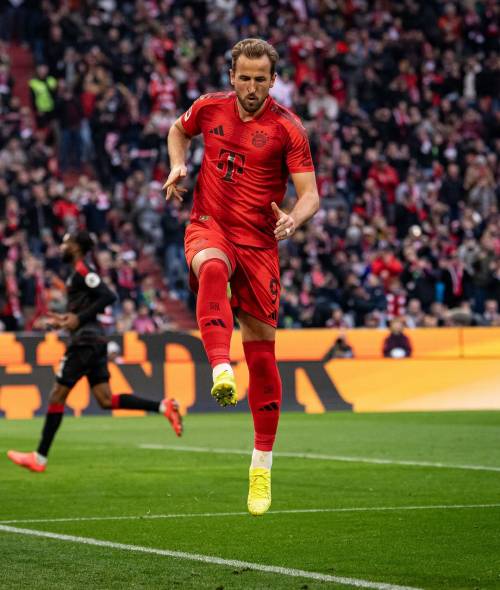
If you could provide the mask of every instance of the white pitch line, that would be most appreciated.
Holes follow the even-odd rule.
[[[0,520],[0,524],[54,523],[65,522],[98,521],[143,520],[167,519],[184,518],[195,518],[244,516],[249,517],[248,512],[239,511],[241,512],[189,513],[155,514],[110,516],[69,517],[55,518]],[[400,511],[475,509],[500,508],[500,503],[493,504],[472,504],[442,505],[400,506],[328,508],[294,509],[272,510],[267,516],[286,514],[333,513],[376,512]]]
[[[325,574],[303,570],[222,558],[214,556],[148,547],[144,546],[125,544],[102,540],[93,538],[76,536],[0,525],[0,531],[8,533],[38,537],[107,548],[138,553],[152,554],[167,557],[235,568],[245,568],[256,571],[324,582],[330,582],[342,585],[379,590],[419,590],[418,588],[375,582],[359,579]]]
[[[312,453],[286,452],[273,452],[273,456],[277,457],[281,457],[328,461],[349,462],[376,464],[427,467],[496,472],[500,472],[500,467],[479,465],[461,464],[453,464],[436,462],[401,460],[336,455],[331,455]],[[216,448],[152,444],[140,444],[138,448],[152,450],[164,450],[185,452],[223,454],[248,455],[252,452],[247,450]]]

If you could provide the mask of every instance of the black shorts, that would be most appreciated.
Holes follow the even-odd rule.
[[[56,375],[56,379],[59,384],[72,388],[82,376],[86,376],[91,387],[110,380],[110,375],[107,366],[107,344],[99,342],[91,344],[70,344],[67,349]]]

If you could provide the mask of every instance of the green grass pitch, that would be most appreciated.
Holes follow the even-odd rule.
[[[165,420],[157,416],[123,419],[103,417],[65,418],[52,451],[47,472],[33,474],[10,463],[5,456],[6,449],[32,450],[36,445],[43,420],[0,422],[0,520],[7,526],[118,543],[296,569],[366,582],[425,589],[500,589],[500,412],[381,414],[332,413],[323,415],[283,414],[275,452],[273,471],[273,506],[267,515],[257,518],[246,514],[247,477],[252,434],[249,414],[188,415],[184,438],[176,439]],[[0,588],[171,589],[293,589],[346,588],[352,585],[216,563],[205,563],[174,557],[17,533],[0,529]],[[140,448],[147,444],[249,451],[247,455]],[[387,459],[388,463],[332,460],[279,455],[293,452],[371,459]],[[394,463],[398,461],[440,463],[442,467]],[[87,519],[91,517],[120,517],[139,516],[135,519]],[[26,522],[22,520],[67,518],[63,521]],[[170,518],[150,518],[154,515],[178,515]],[[299,512],[308,509],[326,509],[331,511]]]

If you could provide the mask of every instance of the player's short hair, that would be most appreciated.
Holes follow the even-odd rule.
[[[94,241],[90,234],[87,231],[83,230],[71,234],[71,240],[77,244],[84,255],[91,251],[94,246]]]
[[[254,38],[247,38],[238,42],[232,49],[232,70],[235,71],[238,58],[242,55],[250,59],[257,59],[266,55],[269,59],[271,63],[271,76],[275,73],[276,64],[279,58],[278,52],[276,50],[272,45],[262,39]]]

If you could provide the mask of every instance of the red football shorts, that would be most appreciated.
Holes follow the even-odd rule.
[[[190,273],[190,288],[196,293],[198,289],[198,281],[191,269],[192,260],[197,253],[207,248],[218,248],[226,255],[230,262],[232,271],[232,275],[230,279],[231,293],[231,307],[240,309],[259,320],[274,327],[277,326],[280,290],[279,260],[277,246],[273,248],[260,248],[235,244],[226,239],[223,231],[213,219],[208,216],[204,216],[190,224],[185,231],[185,254]]]

